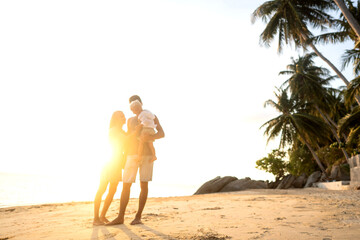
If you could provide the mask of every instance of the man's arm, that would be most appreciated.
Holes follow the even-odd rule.
[[[153,134],[153,138],[154,140],[157,139],[164,138],[165,136],[165,134],[161,125],[157,117],[155,115],[155,117],[154,121],[157,126],[156,128],[157,132],[154,136]]]
[[[150,141],[158,139],[165,137],[165,135],[162,127],[157,117],[155,116],[154,122],[156,125],[156,127],[157,133],[153,135],[144,135],[142,138],[143,141]]]

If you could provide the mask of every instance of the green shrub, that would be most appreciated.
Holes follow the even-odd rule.
[[[256,161],[256,168],[260,169],[273,174],[274,175],[278,178],[280,178],[284,176],[287,171],[287,164],[284,160],[286,153],[277,149],[276,149],[269,153],[268,156]]]

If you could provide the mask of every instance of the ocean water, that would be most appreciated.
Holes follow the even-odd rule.
[[[93,201],[99,182],[98,178],[82,178],[74,176],[61,177],[55,176],[50,176],[8,173],[0,173],[0,208],[16,206],[22,206],[39,204],[68,202],[89,201]],[[159,183],[154,181],[149,183],[149,197],[159,197],[182,196],[192,195],[196,190],[198,186],[190,185],[184,185],[165,183]],[[140,192],[139,183],[137,182],[131,187],[131,198],[137,198]],[[122,183],[120,182],[114,199],[119,199],[120,197],[122,187]],[[106,192],[103,197],[105,199]]]

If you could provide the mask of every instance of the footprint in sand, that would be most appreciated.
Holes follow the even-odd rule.
[[[219,210],[223,208],[219,207],[214,207],[212,208],[205,208],[201,210]]]

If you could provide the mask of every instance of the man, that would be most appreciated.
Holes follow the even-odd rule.
[[[148,192],[148,182],[152,180],[153,166],[153,155],[147,144],[144,145],[143,156],[138,156],[138,149],[139,141],[136,134],[132,134],[137,130],[139,124],[138,117],[142,110],[142,106],[141,108],[130,108],[136,116],[129,118],[127,123],[128,133],[129,135],[126,162],[123,177],[123,187],[120,202],[120,210],[117,218],[106,225],[110,225],[123,224],[125,212],[129,199],[131,186],[135,181],[138,169],[139,169],[141,190],[139,198],[139,206],[135,218],[131,223],[131,225],[142,224],[141,220],[141,216],[147,200]],[[165,136],[162,128],[156,115],[154,120],[157,132],[153,135],[146,135],[142,137],[142,141],[151,141],[162,138]],[[130,105],[134,101],[138,101],[142,104],[140,97],[136,95],[129,97],[129,101]]]

